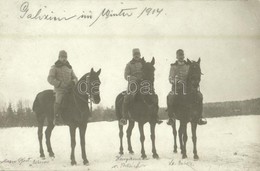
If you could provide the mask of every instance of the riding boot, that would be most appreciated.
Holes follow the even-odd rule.
[[[198,112],[199,116],[198,117],[197,124],[200,125],[206,125],[207,124],[207,120],[206,119],[202,117],[202,112],[203,114],[202,110],[203,112],[202,98],[200,100],[200,104],[198,110],[199,108]]]
[[[203,125],[207,124],[207,120],[206,119],[201,117],[200,119],[199,117],[197,124],[199,125]]]
[[[122,113],[123,116],[120,120],[120,125],[126,125],[127,123],[128,109],[128,103],[123,102]]]
[[[167,122],[167,125],[173,125],[176,119],[173,117],[171,118],[169,118]]]
[[[157,115],[156,122],[157,124],[161,124],[163,121],[159,119],[158,113]]]
[[[176,119],[175,113],[173,113],[169,115],[169,118],[167,122],[167,125],[173,125]]]
[[[54,103],[54,117],[53,124],[56,125],[59,123],[60,109],[61,111],[60,107],[60,104],[56,103]]]
[[[155,121],[157,124],[161,124],[163,121],[159,119],[159,116],[158,111],[159,107],[157,103],[156,105],[156,109],[157,107],[155,114]]]

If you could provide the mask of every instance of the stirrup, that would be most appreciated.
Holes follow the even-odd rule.
[[[169,118],[168,122],[167,120],[167,125],[173,125],[173,124],[175,120],[175,118]]]
[[[127,120],[123,118],[121,118],[119,122],[120,126],[121,124],[122,126],[127,124]]]
[[[59,115],[57,115],[59,114],[55,115],[53,121],[53,125],[58,125],[59,123]]]
[[[197,123],[199,125],[203,125],[207,124],[207,120],[205,118],[203,121],[203,118],[200,118]]]
[[[156,119],[156,123],[159,124],[163,123],[163,121],[158,119],[157,121]]]

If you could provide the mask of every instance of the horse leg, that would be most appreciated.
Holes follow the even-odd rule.
[[[76,139],[75,141],[76,127],[74,126],[69,126],[71,139],[71,165],[76,165],[77,164],[75,160],[75,154],[73,153],[75,153]]]
[[[151,138],[152,142],[152,148],[153,158],[159,159],[157,158],[159,158],[159,154],[158,156],[155,145],[155,128],[156,124],[154,123],[150,123]]]
[[[38,119],[38,137],[40,148],[40,157],[42,158],[46,157],[45,156],[42,143],[43,134],[43,130],[44,118],[40,118],[42,119]]]
[[[144,144],[145,137],[144,133],[144,129],[143,128],[144,124],[140,123],[138,123],[140,135],[141,147],[141,156],[143,159],[147,158],[146,153],[145,155]]]
[[[186,144],[188,139],[187,132],[187,122],[183,123],[183,151],[182,156],[183,160],[185,158],[187,158],[186,149]]]
[[[80,126],[79,130],[80,134],[81,148],[81,150],[83,162],[84,165],[88,165],[89,163],[89,161],[87,160],[85,148],[85,136],[87,125],[85,124],[81,126]]]
[[[50,158],[51,157],[55,157],[54,153],[51,146],[51,142],[50,140],[52,131],[54,127],[53,122],[50,120],[48,120],[48,124],[46,129],[45,131],[46,141],[47,149],[49,153]]]
[[[179,131],[178,129],[179,140],[180,144],[181,154],[183,154],[183,128],[182,123],[180,120]]]
[[[123,126],[119,124],[119,123],[118,121],[119,130],[120,144],[120,150],[119,154],[122,155],[123,155],[124,151],[123,153]]]
[[[197,153],[197,136],[196,135],[197,123],[193,122],[192,121],[191,126],[192,135],[193,147],[194,159],[197,160],[199,159],[199,157]]]
[[[176,143],[177,135],[176,125],[176,121],[175,119],[172,125],[173,134],[174,138],[174,151],[172,152],[177,153],[177,141]]]
[[[132,150],[131,139],[132,131],[134,127],[135,122],[134,121],[130,121],[129,119],[129,123],[127,131],[127,135],[128,149],[130,154],[133,154],[135,152]]]

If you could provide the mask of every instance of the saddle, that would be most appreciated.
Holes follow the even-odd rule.
[[[62,99],[60,107],[62,111],[68,108],[68,107],[70,103],[70,98],[72,94],[72,91],[67,91],[64,95],[63,99]],[[55,101],[55,91],[53,91],[53,96]]]

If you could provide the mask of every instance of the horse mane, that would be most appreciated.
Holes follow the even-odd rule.
[[[79,79],[78,83],[79,82],[83,80],[83,79],[91,75],[90,74],[89,72],[85,74]]]
[[[190,93],[191,93],[192,87],[192,80],[193,82],[196,78],[198,82],[197,88],[196,86],[197,90],[200,86],[201,76],[202,75],[199,61],[198,62],[191,60],[193,61],[189,61],[188,63],[189,67],[187,78],[187,92]],[[197,65],[194,67],[192,66]],[[195,78],[194,76],[195,74]]]
[[[151,65],[151,62],[146,62],[144,58],[142,58],[143,69],[143,73],[148,75],[143,75],[143,78],[146,79],[152,83],[153,86],[154,83],[154,71],[155,69],[152,63]],[[149,70],[148,71],[150,72],[146,72],[145,69],[149,69],[153,68],[152,69],[152,70],[149,71]],[[149,68],[150,66],[151,68]]]

